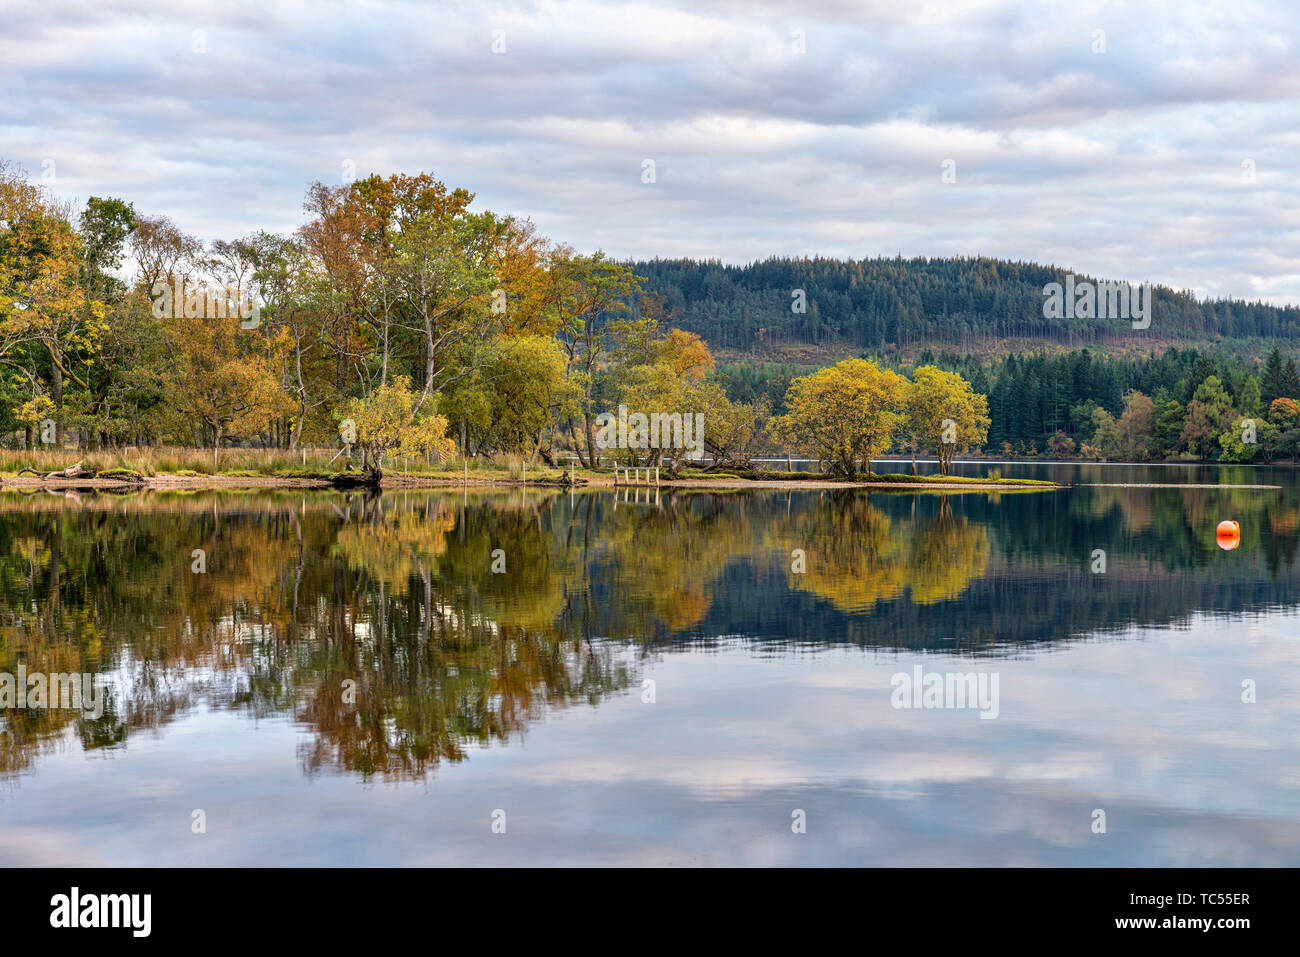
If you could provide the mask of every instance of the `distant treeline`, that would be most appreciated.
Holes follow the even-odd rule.
[[[1240,461],[1295,454],[1300,436],[1283,443],[1295,424],[1273,407],[1274,399],[1300,399],[1300,369],[1295,358],[1274,345],[1262,362],[1250,362],[1217,350],[1172,347],[1159,355],[1140,358],[1113,357],[1083,349],[1057,354],[1006,355],[990,361],[968,354],[924,349],[917,363],[956,372],[970,382],[975,392],[987,395],[990,422],[985,451],[1024,454],[1051,454],[1054,439],[1057,454],[1070,454],[1090,443],[1102,458],[1160,459],[1178,456],[1213,459],[1225,456],[1218,437],[1248,416],[1258,418],[1262,428],[1272,414],[1275,436],[1266,427],[1257,449],[1235,448],[1228,460]],[[785,397],[791,381],[808,373],[809,366],[748,360],[718,365],[733,402],[753,402],[764,397],[777,415],[785,412]],[[1098,439],[1099,409],[1135,434],[1106,441]],[[875,355],[876,362],[908,375],[912,366]],[[1134,396],[1150,398],[1152,408],[1140,415]],[[1111,434],[1111,424],[1103,417],[1102,439]],[[1187,429],[1189,411],[1194,415],[1193,429]],[[1073,449],[1059,437],[1071,439]],[[1126,421],[1123,413],[1135,410]]]
[[[678,327],[699,334],[715,349],[749,349],[759,345],[801,343],[820,345],[844,344],[871,349],[931,342],[965,347],[985,338],[1042,338],[1065,344],[1085,345],[1120,335],[1149,335],[1156,339],[1300,338],[1300,309],[1232,299],[1198,300],[1189,292],[1155,286],[1150,330],[1138,333],[1125,320],[1093,318],[1046,319],[1043,314],[1044,285],[1063,281],[1068,272],[1058,267],[985,258],[885,258],[857,260],[774,258],[744,266],[683,259],[659,259],[629,263],[633,271],[646,279],[644,291],[664,297]],[[802,311],[797,311],[796,290],[802,290]]]

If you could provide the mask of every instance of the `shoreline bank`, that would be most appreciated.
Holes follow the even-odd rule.
[[[960,491],[1052,490],[1067,487],[1058,483],[1016,479],[947,481],[862,480],[844,481],[817,479],[804,480],[748,479],[734,477],[661,479],[658,483],[616,481],[612,475],[579,475],[575,489],[716,489],[723,490],[766,489],[791,490],[800,489],[819,490],[855,488]],[[41,478],[30,476],[2,479],[0,489],[21,491],[60,490],[94,490],[117,491],[144,490],[297,489],[333,489],[335,485],[326,477],[190,475],[156,475],[134,480],[115,478]],[[504,476],[478,477],[418,475],[384,475],[378,487],[382,490],[427,488],[432,489],[484,488],[509,489],[568,489],[567,481],[551,478],[522,480]],[[357,491],[362,486],[344,490]]]

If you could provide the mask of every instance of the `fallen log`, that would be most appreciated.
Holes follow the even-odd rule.
[[[20,476],[26,473],[30,473],[45,481],[83,477],[94,477],[96,471],[83,469],[83,463],[79,462],[74,465],[62,470],[50,472],[43,475],[30,467],[23,468],[16,474]]]

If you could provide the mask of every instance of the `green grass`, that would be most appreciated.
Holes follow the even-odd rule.
[[[0,449],[0,476],[12,476],[24,468],[31,468],[43,474],[67,468],[80,462],[86,469],[101,472],[112,469],[127,469],[145,476],[205,476],[316,477],[343,471],[347,460],[336,456],[337,449],[308,449],[291,452],[278,449],[224,449],[214,456],[213,450],[172,447],[147,447],[115,450],[55,449],[44,448],[29,450]],[[463,462],[429,463],[422,459],[404,459],[399,456],[387,456],[382,464],[384,472],[391,475],[449,475],[463,472]],[[517,474],[522,473],[522,460],[491,462],[474,459],[470,461],[470,473]],[[529,478],[560,475],[560,470],[531,465],[528,469]],[[360,456],[354,456],[353,468],[360,470]]]
[[[345,461],[331,449],[284,450],[227,449],[214,456],[211,449],[152,448],[94,451],[70,449],[0,450],[0,477],[11,477],[25,467],[44,473],[61,470],[78,463],[102,476],[132,479],[156,476],[198,477],[209,476],[301,479],[326,478],[345,473]],[[841,482],[847,480],[827,473],[791,472],[768,469],[749,471],[710,471],[685,466],[677,477],[683,479],[724,480],[742,483],[757,480],[791,482]],[[860,476],[857,481],[917,484],[994,484],[1010,486],[1054,486],[1049,481],[1001,479],[999,470],[990,470],[989,477],[884,474]],[[458,459],[429,463],[425,460],[388,456],[381,465],[386,476],[435,477],[452,481],[466,474],[466,461]],[[519,482],[524,476],[524,458],[511,456],[492,459],[473,457],[468,460],[468,474],[473,481]],[[555,482],[570,474],[568,463],[554,468],[539,462],[527,464],[526,475],[529,482]],[[611,469],[594,470],[578,467],[573,474],[583,480],[610,479]],[[668,469],[660,469],[661,481],[671,481]],[[353,457],[354,471],[360,468],[359,458]]]
[[[1052,486],[1058,484],[1048,480],[1010,479],[992,475],[985,477],[891,474],[877,475],[873,474],[865,481],[896,483],[929,484],[982,484]]]
[[[97,473],[96,478],[115,480],[132,481],[138,482],[144,480],[145,476],[138,471],[132,469],[120,468],[114,468],[110,469],[102,470]]]
[[[215,458],[212,450],[172,447],[150,447],[115,450],[57,449],[42,448],[31,450],[0,449],[0,478],[13,478],[21,469],[30,468],[43,475],[81,463],[86,470],[106,478],[143,478],[161,476],[196,478],[215,476],[237,478],[329,479],[337,475],[360,474],[360,456],[353,456],[353,472],[346,472],[346,458],[336,455],[336,449],[309,449],[292,452],[276,449],[224,449]],[[465,474],[466,462],[460,459],[430,463],[423,459],[405,459],[400,456],[386,456],[381,468],[388,477],[437,478],[452,482]],[[525,460],[519,456],[491,459],[476,457],[468,459],[468,472],[472,481],[518,482],[525,474]],[[555,468],[540,462],[527,464],[527,482],[553,482],[570,475],[568,464]],[[599,476],[610,477],[610,469],[595,471],[577,467],[575,476],[589,481]]]
[[[130,448],[119,450],[47,449],[23,450],[0,450],[0,475],[12,476],[26,466],[43,473],[64,469],[79,462],[88,470],[100,472],[116,469],[127,469],[144,476],[238,474],[272,475],[278,470],[293,466],[302,467],[302,454],[276,450],[238,449],[224,450],[216,457],[210,449],[156,448]],[[308,464],[322,470],[328,455],[323,451],[308,451]]]
[[[1002,478],[998,470],[985,477],[895,474],[891,473],[885,474],[867,473],[859,476],[851,481],[896,484],[925,484],[958,485],[962,484],[1054,487],[1056,483],[1044,480]],[[766,481],[783,481],[850,482],[842,476],[830,473],[804,472],[790,472],[775,470],[760,470],[742,477]],[[700,472],[698,477],[707,478],[719,474]],[[737,477],[729,474],[724,477]]]

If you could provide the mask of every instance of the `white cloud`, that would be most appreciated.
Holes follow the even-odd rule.
[[[616,256],[695,255],[742,261],[771,254],[886,255],[981,254],[1053,262],[1093,274],[1159,281],[1203,292],[1300,303],[1296,210],[1300,208],[1298,11],[1284,3],[1021,5],[1012,3],[676,2],[399,3],[161,4],[101,3],[90,9],[59,0],[10,3],[0,46],[0,155],[39,173],[45,159],[57,162],[56,191],[70,199],[117,194],[206,238],[298,226],[304,189],[313,180],[337,182],[348,158],[361,173],[426,170],[477,193],[483,206],[532,217],[543,232],[586,250],[603,247]],[[658,183],[639,182],[644,158],[657,160]],[[944,159],[957,162],[957,184],[939,182]],[[492,30],[505,30],[506,53],[491,53]],[[1097,29],[1105,30],[1106,53],[1092,52]],[[1255,162],[1255,182],[1241,178],[1245,159]],[[803,31],[806,53],[794,51],[795,30]]]

